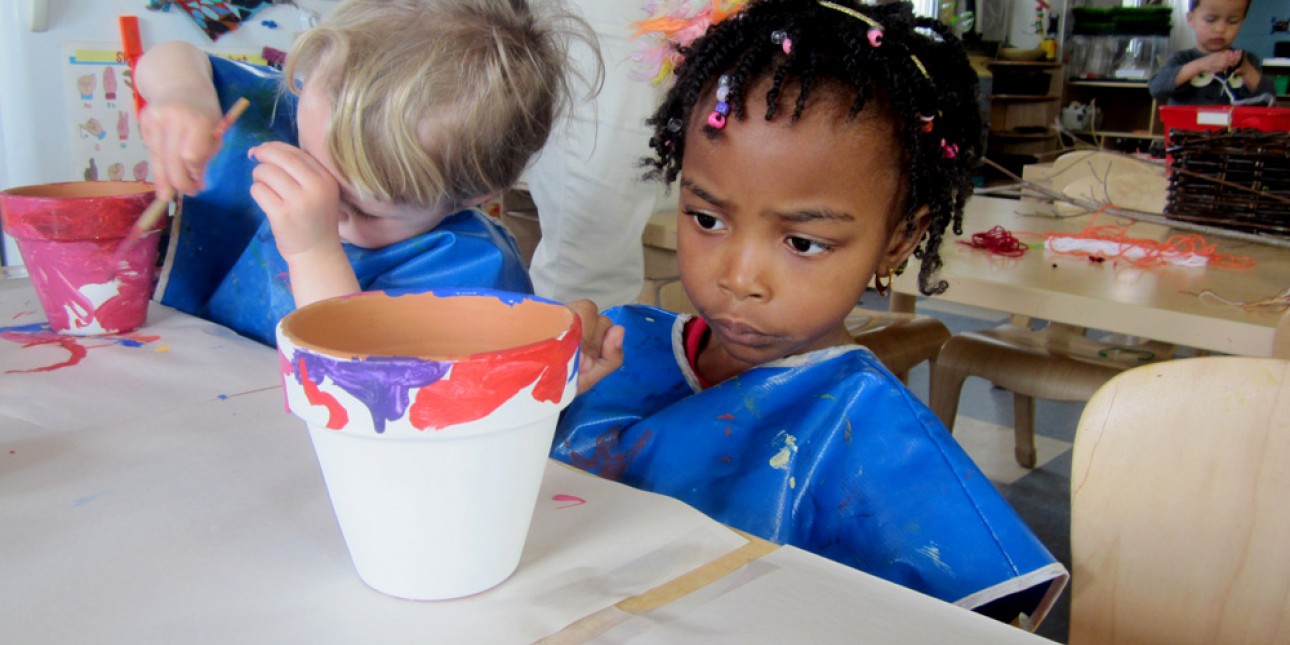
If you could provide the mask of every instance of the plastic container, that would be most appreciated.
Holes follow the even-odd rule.
[[[1165,129],[1166,146],[1170,145],[1169,131],[1173,129],[1208,131],[1241,128],[1248,128],[1269,132],[1290,131],[1290,108],[1281,108],[1242,106],[1208,105],[1204,106],[1160,106],[1160,117]]]

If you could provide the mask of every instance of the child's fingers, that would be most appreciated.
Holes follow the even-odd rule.
[[[613,324],[608,317],[600,315],[595,304],[588,300],[580,300],[569,303],[569,307],[579,316],[582,322],[582,353],[579,365],[578,388],[580,393],[588,390],[607,375],[621,366],[623,359],[623,341],[625,332],[623,327]]]
[[[625,337],[625,328],[619,325],[612,325],[606,332],[601,347],[601,365],[605,370],[605,375],[621,366],[623,361],[623,345]]]
[[[145,144],[152,158],[152,169],[157,185],[188,194],[196,193],[203,188],[203,176],[207,163],[219,150],[221,143],[217,138],[211,136],[207,121],[184,110],[166,106],[156,107],[149,106],[142,114],[140,120],[140,131]]]
[[[275,219],[276,215],[282,210],[286,202],[278,192],[273,187],[266,183],[257,181],[252,184],[249,191],[252,198],[271,219]]]
[[[219,151],[222,145],[221,138],[211,136],[209,132],[189,130],[182,134],[178,147],[181,170],[187,182],[196,190],[200,190],[203,186],[205,169],[208,163]]]
[[[333,181],[329,171],[311,155],[297,147],[279,142],[269,142],[252,148],[248,154],[260,164],[256,167],[272,166],[280,168],[298,183],[307,188],[324,188]]]
[[[606,317],[603,325],[597,325],[597,329],[605,332],[599,336],[600,341],[595,348],[584,347],[579,367],[578,382],[578,393],[586,392],[606,376],[621,366],[623,359],[623,342],[625,331],[623,327],[611,324]]]

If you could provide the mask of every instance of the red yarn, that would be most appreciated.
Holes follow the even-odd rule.
[[[975,248],[987,250],[994,254],[1009,257],[1021,257],[1029,247],[1020,241],[1002,226],[997,225],[987,231],[973,234],[970,242],[958,240],[958,243]]]

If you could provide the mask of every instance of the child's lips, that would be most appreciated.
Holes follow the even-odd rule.
[[[762,346],[770,344],[775,341],[775,337],[751,325],[741,322],[722,319],[709,320],[710,326],[719,334],[726,339],[740,345],[751,346]]]

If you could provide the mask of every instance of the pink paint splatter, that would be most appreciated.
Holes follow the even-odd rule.
[[[570,502],[560,507],[556,510],[561,510],[585,504],[586,500],[579,497],[565,494],[557,494],[552,496],[552,500],[559,503]]]

